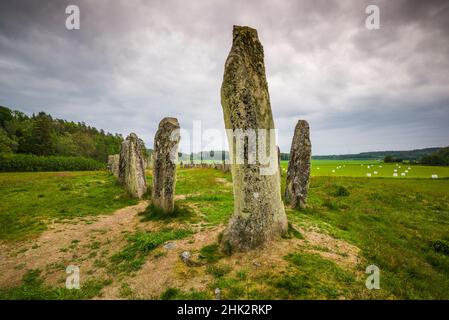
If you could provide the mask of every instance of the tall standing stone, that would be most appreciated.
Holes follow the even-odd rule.
[[[146,164],[146,168],[149,169],[153,169],[153,154],[151,153],[147,158]]]
[[[142,140],[138,138],[135,133],[131,133],[122,144],[121,146],[119,162],[119,176],[118,174],[119,181],[131,195],[136,198],[140,198],[147,192],[147,186],[145,172],[146,165],[145,158],[145,146]]]
[[[234,26],[232,47],[225,64],[224,78],[221,89],[221,102],[223,109],[225,125],[227,131],[229,144],[232,148],[230,152],[232,166],[231,166],[234,194],[234,213],[228,225],[221,238],[221,246],[224,251],[230,253],[234,251],[245,251],[262,246],[266,242],[285,234],[288,227],[287,219],[281,197],[280,178],[278,172],[278,165],[276,157],[276,142],[274,137],[267,133],[265,150],[270,152],[270,158],[275,169],[271,174],[261,174],[261,165],[259,161],[250,163],[248,155],[243,164],[236,163],[234,157],[239,151],[233,141],[235,132],[242,130],[248,131],[262,129],[269,130],[275,128],[269,98],[268,86],[265,73],[263,48],[258,38],[257,30],[248,27]],[[245,142],[244,151],[254,150],[255,146]],[[260,147],[260,136],[256,146]]]
[[[108,158],[108,169],[117,179],[119,175],[119,163],[120,155],[118,154],[114,154],[116,155],[109,155]]]
[[[276,146],[277,150],[277,157],[278,163],[278,167],[280,178],[281,179],[282,179],[282,175],[281,158],[281,154],[280,147],[278,146]]]
[[[304,208],[306,205],[308,193],[311,159],[311,145],[309,124],[304,120],[299,120],[296,126],[291,146],[290,157],[288,167],[285,197],[286,202],[293,208]]]
[[[160,123],[154,139],[153,164],[153,181],[152,198],[153,204],[168,213],[173,212],[174,208],[174,199],[176,176],[176,166],[178,154],[178,147],[180,139],[179,131],[180,127],[177,118],[163,118]]]

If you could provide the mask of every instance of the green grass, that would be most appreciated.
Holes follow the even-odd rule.
[[[110,267],[111,271],[128,272],[138,271],[144,263],[148,254],[162,244],[170,240],[178,240],[186,237],[192,234],[192,231],[188,229],[164,229],[157,232],[151,232],[139,231],[133,234],[127,236],[128,245],[119,252],[113,255],[110,259],[112,263]]]
[[[290,262],[293,267],[286,275],[270,279],[269,283],[277,289],[276,296],[285,299],[336,299],[341,296],[350,297],[356,284],[356,279],[352,273],[341,268],[332,261],[323,258],[316,254],[300,253],[287,255],[285,259]]]
[[[192,289],[192,290],[184,292],[177,288],[173,288],[171,287],[169,288],[168,288],[161,294],[160,299],[163,300],[207,300],[212,298],[210,294],[203,292],[197,291]]]
[[[226,265],[215,243],[199,248],[199,256],[207,265],[194,271],[207,273],[212,280],[205,291],[185,291],[181,288],[168,288],[161,297],[165,299],[212,299],[215,288],[222,289],[222,299],[310,299],[319,298],[332,299],[347,298],[449,299],[449,179],[428,179],[433,172],[444,178],[448,168],[413,166],[407,178],[391,177],[395,164],[382,165],[385,172],[379,171],[378,177],[366,177],[366,163],[314,161],[307,208],[303,210],[286,210],[289,220],[293,225],[306,229],[315,228],[336,238],[342,239],[360,248],[361,265],[355,270],[346,270],[329,260],[298,248],[284,258],[289,267],[281,273],[275,268],[258,275],[253,269]],[[38,235],[51,218],[59,220],[111,212],[117,208],[136,202],[128,198],[110,176],[102,172],[73,172],[66,176],[50,173],[0,174],[0,238],[12,241]],[[150,233],[141,231],[126,236],[127,244],[110,258],[99,255],[95,263],[96,267],[107,268],[125,275],[131,275],[143,265],[151,252],[166,241],[188,237],[192,232],[191,223],[205,228],[227,222],[233,211],[233,195],[230,175],[213,169],[178,169],[176,195],[184,195],[175,202],[178,210],[172,217],[166,217],[150,207],[142,216],[141,220],[185,224],[185,229],[166,229],[165,223],[158,231]],[[27,279],[20,287],[1,291],[2,297],[24,297],[28,291],[33,296],[55,297],[56,293],[42,284],[30,286]],[[365,267],[371,264],[378,265],[381,273],[381,290],[370,291],[365,288]],[[288,238],[304,238],[298,228],[291,228]],[[337,174],[324,173],[341,166]],[[123,290],[125,296],[132,296],[126,285]],[[70,298],[72,293],[62,292],[59,296]],[[285,171],[281,186],[285,188]],[[92,249],[98,249],[98,244],[92,243]],[[77,246],[76,240],[69,246]]]
[[[330,284],[319,292],[308,290],[306,295],[292,295],[279,286],[269,286],[269,290],[260,290],[250,284],[242,285],[242,281],[229,275],[223,275],[215,285],[231,288],[226,293],[232,298],[238,298],[238,291],[242,294],[241,298],[304,298],[309,294],[313,297],[334,298],[341,294],[348,297],[363,298],[380,297],[385,298],[392,297],[405,299],[424,298],[449,299],[449,261],[444,248],[437,240],[445,241],[449,240],[449,179],[420,179],[313,176],[311,180],[308,209],[300,211],[288,210],[289,220],[300,226],[306,227],[315,226],[337,238],[341,238],[361,248],[361,255],[366,262],[366,266],[359,266],[359,272],[364,273],[364,268],[371,263],[379,266],[382,276],[380,292],[369,292],[364,286],[364,278],[353,285],[354,292],[346,291],[339,287],[341,277],[334,275],[328,280]],[[180,194],[201,193],[187,198],[185,202],[198,206],[201,213],[206,215],[205,219],[215,223],[226,222],[233,211],[231,190],[216,182],[215,177],[225,175],[215,170],[183,169],[179,173],[179,183],[182,187]],[[310,271],[310,277],[316,278],[330,276],[324,266]],[[273,284],[290,275],[267,275],[267,279]],[[335,291],[327,290],[331,285],[339,289]],[[324,280],[309,281],[316,288],[316,283]],[[315,259],[305,255],[304,259]],[[329,269],[334,269],[335,265],[329,265]]]
[[[383,163],[377,161],[357,160],[312,160],[311,173],[312,176],[324,176],[347,177],[366,177],[369,172],[371,175],[370,179],[383,177],[399,179],[414,178],[431,178],[432,175],[436,174],[440,178],[449,178],[449,167],[421,166],[423,165],[409,164]],[[285,172],[288,166],[288,161],[281,161],[281,166]],[[398,175],[397,177],[393,177],[394,170],[397,170]],[[405,172],[405,176],[400,175]]]
[[[176,194],[182,195],[186,195],[186,199],[178,202],[179,204],[188,203],[198,208],[203,220],[208,224],[212,226],[224,222],[228,220],[233,211],[233,199],[232,180],[229,173],[224,173],[218,170],[210,169],[179,169],[177,176],[178,179],[176,187]]]
[[[52,287],[46,286],[41,278],[40,279],[41,270],[36,269],[32,270],[28,270],[23,277],[21,286],[19,286],[7,289],[0,289],[0,300],[72,300],[89,299],[101,295],[102,288],[112,282],[108,279],[104,280],[95,280],[80,284],[80,289],[69,289],[62,287]]]
[[[182,206],[178,204],[175,205],[173,212],[167,213],[160,208],[152,204],[150,204],[145,211],[139,214],[142,218],[141,221],[160,221],[160,220],[169,222],[173,221],[186,222],[191,222],[195,221],[195,215],[192,209],[186,206]]]
[[[46,225],[53,220],[60,221],[77,217],[84,217],[110,213],[120,208],[138,203],[137,201],[129,198],[112,176],[105,172],[49,172],[44,173],[0,173],[0,240],[17,240],[37,235],[46,229]]]
[[[367,264],[375,264],[380,268],[382,275],[381,287],[387,292],[398,298],[410,299],[424,298],[449,299],[449,259],[442,249],[435,250],[434,243],[439,248],[444,248],[440,244],[449,240],[449,180],[436,181],[419,179],[398,180],[394,179],[371,179],[349,178],[316,177],[312,180],[308,209],[301,211],[289,211],[289,220],[302,225],[314,224],[336,237],[342,238],[360,247]],[[349,191],[349,195],[342,197],[335,194],[335,185],[343,186]]]

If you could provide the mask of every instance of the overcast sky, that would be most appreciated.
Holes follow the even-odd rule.
[[[0,104],[29,114],[43,110],[58,118],[85,122],[98,128],[125,135],[134,131],[151,147],[158,123],[165,116],[177,117],[182,127],[191,130],[193,121],[201,121],[202,129],[224,129],[220,92],[225,60],[232,45],[232,25],[246,25],[256,28],[263,46],[272,109],[279,132],[279,142],[282,152],[289,152],[294,125],[299,118],[310,122],[313,154],[337,154],[379,150],[399,150],[449,145],[449,1],[369,1],[351,0],[234,1],[194,0],[167,1],[141,0],[50,1],[0,0]],[[81,30],[67,30],[65,7],[70,4],[79,5],[81,15]],[[368,30],[365,26],[365,7],[375,3],[380,9],[380,30]]]

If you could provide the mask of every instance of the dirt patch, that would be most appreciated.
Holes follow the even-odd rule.
[[[42,269],[42,276],[49,285],[62,286],[66,276],[65,269],[69,264],[80,267],[81,282],[89,279],[111,278],[106,272],[106,267],[110,262],[109,258],[127,244],[125,234],[140,229],[154,231],[164,227],[183,228],[185,223],[176,222],[168,223],[160,221],[142,222],[138,214],[146,209],[149,201],[143,201],[136,205],[117,210],[114,214],[74,220],[69,223],[53,223],[38,239],[8,244],[0,244],[0,289],[18,285],[27,269]],[[181,252],[186,251],[197,254],[202,247],[216,243],[219,233],[224,229],[223,225],[205,229],[189,225],[198,232],[187,238],[171,242],[170,248],[160,247],[152,251],[140,270],[132,274],[122,274],[113,280],[112,284],[104,288],[101,299],[140,298],[158,298],[169,287],[177,288],[183,291],[196,290],[213,292],[211,285],[215,279],[205,271],[207,266],[188,267],[180,258]],[[290,253],[305,252],[315,253],[345,268],[354,270],[360,261],[358,248],[342,240],[334,238],[315,229],[307,229],[295,228],[302,233],[305,239],[282,239],[268,244],[265,248],[244,253],[236,253],[231,256],[222,258],[219,263],[226,265],[234,272],[238,270],[248,270],[252,277],[274,272],[280,274],[288,268],[289,263],[283,258]],[[128,290],[128,294],[123,294],[124,284]]]
[[[122,280],[131,287],[135,297],[157,299],[167,288],[171,287],[180,288],[185,291],[192,289],[199,290],[206,290],[208,284],[211,280],[211,276],[207,275],[205,271],[205,266],[199,267],[188,267],[180,260],[180,254],[184,251],[195,252],[204,246],[216,242],[217,236],[224,227],[216,227],[195,234],[187,239],[175,241],[169,241],[175,245],[172,249],[159,248],[152,253],[143,267],[136,273],[134,277],[128,277]],[[106,287],[103,292],[102,298],[107,299],[113,299],[120,298],[120,293],[121,283],[115,282],[110,286]]]
[[[221,184],[222,184],[227,187],[231,187],[233,186],[232,182],[230,182],[224,178],[219,177],[215,179],[216,181],[217,182]]]
[[[160,248],[154,251],[145,264],[133,277],[127,277],[122,281],[127,284],[133,293],[132,297],[142,299],[157,299],[168,288],[172,287],[187,292],[193,289],[199,291],[209,290],[212,295],[213,290],[210,286],[214,279],[206,271],[206,266],[188,267],[180,260],[180,255],[184,250],[195,254],[204,246],[216,243],[218,235],[224,228],[224,226],[218,226],[195,234],[187,239],[175,241],[171,241],[175,246],[170,249]],[[315,231],[300,230],[306,239],[283,239],[270,243],[265,248],[244,253],[237,253],[221,259],[219,263],[229,266],[232,271],[243,270],[249,270],[253,278],[274,270],[279,274],[288,268],[289,264],[284,258],[287,254],[302,251],[318,254],[324,258],[334,261],[340,266],[351,269],[355,268],[359,260],[359,249],[343,241]],[[105,288],[102,298],[109,299],[123,298],[120,294],[121,283],[117,282]],[[322,246],[328,246],[325,251],[314,249]]]
[[[306,231],[300,228],[302,234],[304,235],[305,241],[301,245],[306,252],[314,253],[318,254],[324,258],[330,260],[332,260],[342,267],[349,269],[354,269],[360,262],[359,254],[360,250],[359,248],[345,241],[338,239],[336,239],[326,234],[313,230]]]
[[[185,194],[175,195],[174,198],[175,201],[182,200],[186,200],[188,197],[199,196],[202,194],[200,193],[193,193],[191,194]]]
[[[114,214],[94,217],[90,220],[86,218],[72,220],[68,223],[54,223],[49,225],[47,230],[36,239],[8,244],[1,244],[0,261],[0,287],[3,288],[18,285],[23,275],[27,269],[41,269],[44,279],[50,283],[59,283],[65,279],[65,268],[69,265],[79,266],[81,279],[90,277],[89,273],[94,272],[97,278],[98,274],[93,269],[94,262],[106,257],[120,248],[124,243],[124,233],[135,230],[140,221],[137,214],[144,211],[148,204],[146,200],[136,205],[117,210]]]

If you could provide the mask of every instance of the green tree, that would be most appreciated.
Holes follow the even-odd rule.
[[[38,155],[42,155],[46,156],[54,154],[54,143],[52,123],[52,118],[48,115],[41,111],[37,116],[34,117],[34,121],[30,138],[30,149],[31,153]]]

